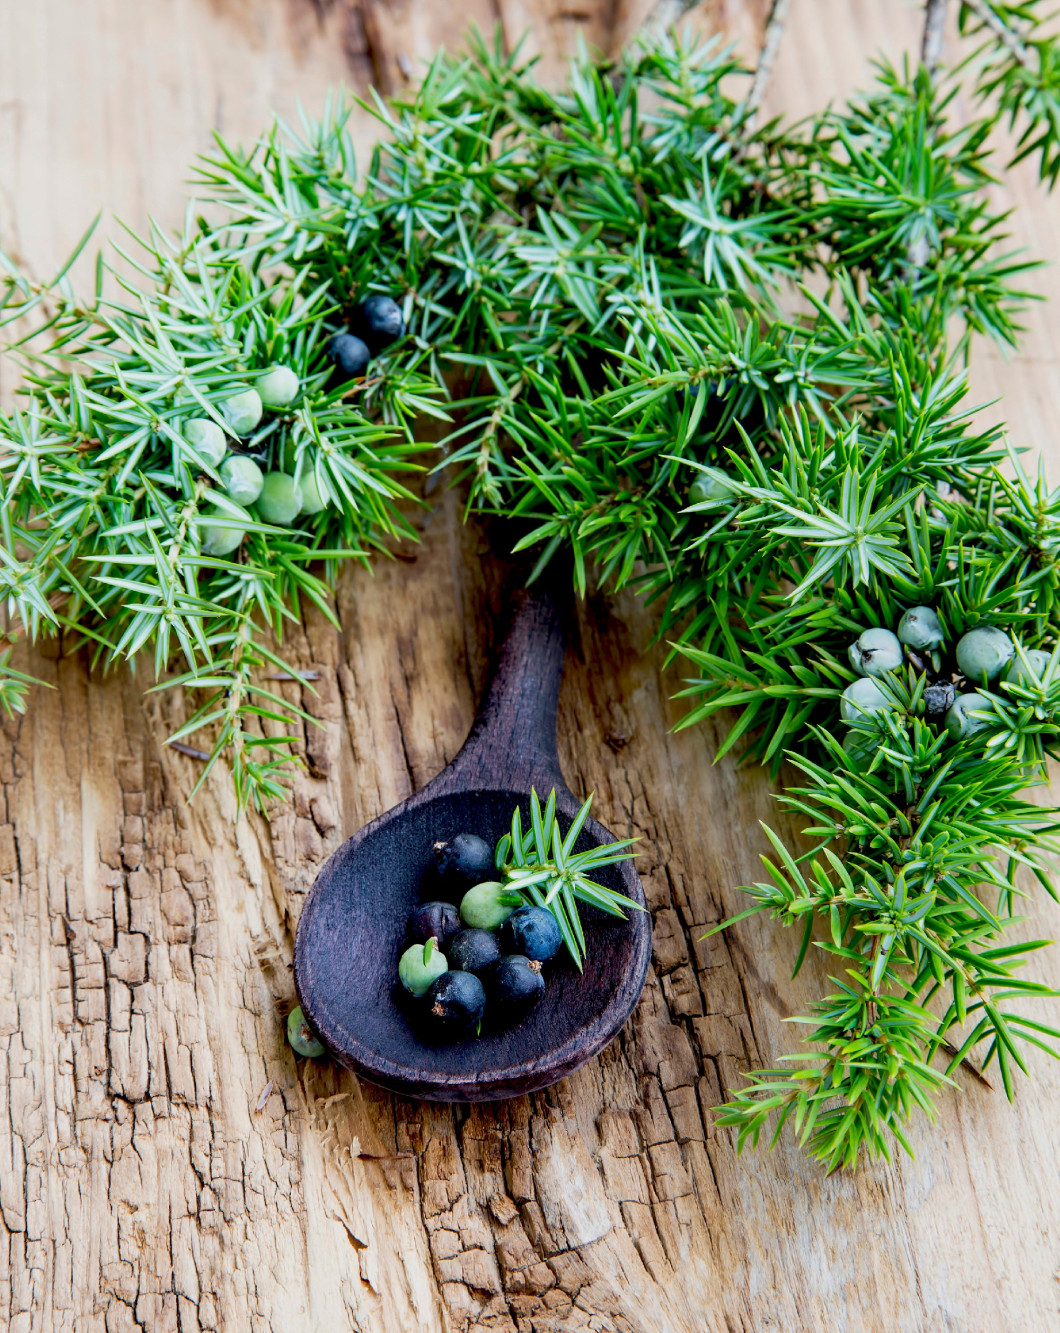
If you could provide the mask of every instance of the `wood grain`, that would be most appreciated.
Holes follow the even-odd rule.
[[[824,979],[814,967],[788,982],[794,942],[763,920],[702,943],[703,928],[743,905],[733,886],[757,874],[761,818],[784,827],[762,775],[711,761],[718,739],[710,727],[673,736],[675,677],[662,675],[650,617],[634,599],[592,596],[580,609],[560,702],[561,761],[575,791],[595,790],[602,822],[645,841],[641,869],[654,922],[654,960],[644,998],[617,1044],[556,1088],[496,1106],[448,1107],[395,1099],[333,1066],[296,1061],[284,1041],[294,925],[317,868],[352,831],[422,786],[457,753],[488,670],[502,594],[482,536],[447,495],[404,559],[345,574],[340,592],[341,634],[311,615],[288,645],[300,666],[319,670],[319,694],[300,699],[325,725],[306,732],[308,771],[275,819],[238,821],[221,777],[189,809],[183,801],[197,764],[158,745],[181,711],[178,699],[144,698],[145,673],[93,677],[80,655],[36,654],[30,666],[57,689],[36,692],[28,718],[5,726],[0,765],[0,1323],[18,1333],[246,1330],[694,1333],[710,1330],[1041,1330],[1056,1328],[1060,1071],[1041,1055],[1014,1108],[974,1081],[942,1099],[938,1126],[913,1125],[915,1157],[826,1178],[789,1145],[740,1159],[709,1113],[750,1062],[775,1059],[796,1041],[785,1020],[811,1000]],[[0,7],[0,236],[45,274],[100,206],[140,223],[181,217],[187,163],[217,124],[237,138],[255,134],[271,109],[319,108],[328,84],[396,80],[455,32],[448,6],[310,0],[39,0]],[[795,0],[764,110],[805,112],[869,79],[868,56],[917,49],[919,8],[859,0]],[[1014,438],[1058,463],[1060,268],[1036,280],[1051,302],[1032,310],[1024,353],[1012,364],[981,348],[971,371],[978,401],[1002,391]],[[514,33],[528,22],[553,74],[579,30],[606,46],[641,18],[636,6],[476,0],[460,14]],[[1016,242],[1058,260],[1057,208],[1023,167],[1004,176]],[[705,24],[725,17],[750,40],[760,12],[731,3],[706,7]],[[1058,908],[1035,899],[1027,933],[1056,934]],[[1060,949],[1035,964],[1036,976],[1060,984]]]

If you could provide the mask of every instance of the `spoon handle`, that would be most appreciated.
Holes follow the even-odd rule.
[[[514,610],[511,626],[497,654],[494,668],[468,737],[452,763],[431,783],[433,791],[470,788],[527,790],[534,785],[543,796],[555,786],[557,793],[566,790],[557,754],[556,720],[566,638],[565,618],[552,593],[541,583],[519,590],[513,598]]]

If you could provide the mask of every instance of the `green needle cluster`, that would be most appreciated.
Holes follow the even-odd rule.
[[[543,809],[535,789],[531,791],[531,827],[524,831],[519,807],[513,813],[511,832],[503,836],[496,848],[496,866],[503,875],[505,885],[534,905],[551,910],[558,923],[565,947],[580,971],[586,958],[586,939],[578,908],[579,901],[624,920],[629,910],[644,910],[639,903],[589,877],[592,872],[630,858],[633,838],[592,846],[579,852],[574,849],[592,807],[592,794],[583,804],[564,835],[556,819],[556,793],[552,790]]]
[[[807,822],[798,854],[779,841],[749,910],[771,912],[834,963],[833,991],[808,1020],[810,1048],[787,1069],[756,1073],[720,1113],[744,1141],[788,1122],[830,1167],[883,1152],[966,1061],[995,1062],[1009,1095],[1029,1044],[1050,1046],[1057,1032],[1012,1007],[1047,990],[1016,975],[1037,944],[1005,943],[1017,901],[1048,879],[1057,813],[1023,799],[1060,737],[1057,603],[1060,496],[967,402],[966,364],[975,335],[1015,347],[1035,264],[1010,250],[996,201],[992,132],[1006,116],[1049,185],[1060,171],[1060,52],[1038,4],[962,3],[967,59],[952,72],[881,65],[872,89],[801,124],[763,123],[747,99],[747,72],[724,46],[661,35],[609,63],[580,54],[562,91],[542,87],[528,62],[474,39],[466,58],[437,58],[414,94],[374,106],[381,140],[359,171],[342,106],[295,128],[278,124],[248,152],[222,143],[198,168],[207,210],[172,237],[153,229],[86,298],[73,292],[67,269],[40,285],[4,260],[0,312],[25,369],[25,395],[0,422],[0,576],[10,638],[66,630],[82,637],[105,664],[150,650],[160,683],[206,699],[177,735],[210,734],[210,760],[230,763],[242,804],[280,795],[303,716],[266,683],[282,666],[282,632],[307,599],[332,615],[329,589],[340,563],[410,535],[408,474],[429,459],[465,486],[469,509],[507,517],[541,570],[562,551],[578,585],[635,586],[657,604],[662,635],[688,669],[686,726],[720,713],[726,742],[788,782],[781,800]],[[925,672],[912,658],[880,684],[890,706],[841,724],[839,700],[854,677],[847,649],[866,629],[895,627],[912,606],[934,608],[949,645],[978,625],[1005,631],[1032,670],[982,688],[992,706],[958,737],[925,715]],[[188,449],[184,422],[205,416],[230,433],[221,403],[275,365],[294,372],[299,392],[234,444],[267,472],[310,478],[319,506],[278,527],[232,503],[208,460]],[[572,956],[585,954],[576,905],[601,892],[537,801],[531,829],[512,828],[504,875],[558,912]],[[358,380],[334,386],[325,348],[372,292],[397,297],[408,329]],[[17,707],[27,684],[3,661],[2,703]],[[977,111],[961,121],[954,101],[963,87]]]

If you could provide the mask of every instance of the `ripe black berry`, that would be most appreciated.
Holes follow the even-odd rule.
[[[419,904],[410,915],[407,924],[407,938],[410,943],[424,943],[433,936],[442,945],[460,928],[459,912],[452,903],[435,901]]]
[[[425,1017],[432,1030],[440,1035],[456,1035],[478,1022],[485,1008],[485,992],[481,981],[473,973],[453,970],[444,973],[433,982],[425,993]]]
[[[361,338],[349,333],[340,333],[331,338],[327,347],[327,353],[335,366],[338,376],[342,379],[351,379],[363,376],[367,369],[371,356],[369,348]]]
[[[433,850],[438,869],[449,889],[464,889],[491,879],[495,872],[493,849],[485,840],[475,834],[459,833],[446,841],[435,842]]]
[[[501,956],[501,949],[494,934],[486,930],[474,928],[458,930],[449,940],[446,947],[446,955],[451,969],[479,974],[484,969],[498,961]]]
[[[521,955],[509,955],[493,965],[485,975],[492,1004],[496,1006],[500,1018],[506,1010],[520,1012],[533,1006],[543,995],[545,987],[544,979],[541,973],[541,963]]]
[[[367,297],[358,308],[358,327],[362,336],[373,352],[377,352],[403,336],[405,327],[400,306],[389,296],[376,294]]]
[[[557,921],[549,909],[531,905],[519,907],[505,922],[500,929],[501,942],[505,952],[515,955],[523,955],[533,961],[543,962],[553,958],[561,946],[562,938]]]
[[[955,700],[955,687],[951,681],[941,680],[926,686],[923,696],[925,715],[930,718],[942,718]]]

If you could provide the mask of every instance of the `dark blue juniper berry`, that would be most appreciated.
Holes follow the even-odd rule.
[[[372,355],[367,345],[361,338],[349,333],[340,333],[331,338],[327,347],[327,353],[335,367],[338,378],[346,380],[362,377],[365,373]]]
[[[477,835],[465,832],[435,843],[433,849],[437,867],[444,881],[452,889],[465,889],[482,882],[492,879],[495,872],[494,852],[490,844]]]
[[[499,1019],[509,1016],[519,1016],[539,1001],[544,992],[545,985],[540,962],[521,955],[510,955],[501,959],[484,974],[491,1002],[491,1011]]]
[[[473,973],[449,970],[438,977],[427,990],[424,999],[424,1017],[432,1032],[440,1036],[458,1036],[480,1020],[485,1007],[486,997],[482,982]]]
[[[495,935],[487,930],[475,928],[465,928],[457,931],[448,941],[446,955],[451,969],[479,974],[501,958],[502,952]]]
[[[503,948],[506,953],[525,956],[532,961],[545,962],[554,957],[561,947],[562,937],[558,924],[552,912],[545,908],[532,905],[519,907],[503,924],[500,933]]]
[[[940,680],[927,685],[923,693],[923,700],[925,716],[937,719],[943,717],[954,702],[956,692],[953,682],[948,680]]]
[[[404,336],[405,326],[400,306],[391,296],[377,294],[367,297],[358,308],[356,324],[359,332],[373,352],[377,352]]]

